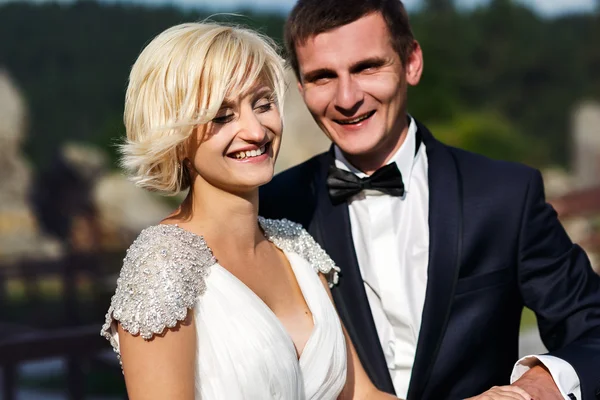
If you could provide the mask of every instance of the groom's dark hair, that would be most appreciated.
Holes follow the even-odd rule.
[[[372,13],[380,13],[385,21],[391,38],[393,47],[404,64],[414,48],[414,36],[411,29],[407,12],[401,0],[298,0],[285,24],[284,37],[288,61],[299,80],[301,79],[296,51],[296,44],[303,44],[310,38],[321,33],[346,25]]]

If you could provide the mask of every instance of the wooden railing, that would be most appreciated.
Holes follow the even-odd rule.
[[[18,378],[18,367],[20,363],[50,358],[61,358],[66,360],[67,392],[69,400],[81,400],[85,398],[85,379],[83,366],[92,361],[97,354],[107,348],[107,341],[99,335],[100,325],[91,325],[61,330],[23,333],[4,340],[0,340],[0,363],[3,375],[3,386],[2,393],[5,400],[16,400],[16,389]]]
[[[97,356],[103,351],[110,349],[108,342],[100,336],[100,329],[103,322],[105,310],[109,307],[110,294],[114,289],[116,275],[120,269],[123,253],[99,253],[94,254],[70,254],[58,260],[34,261],[24,261],[8,265],[0,265],[0,366],[3,378],[2,398],[6,400],[16,399],[19,366],[24,363],[51,358],[60,358],[66,361],[66,391],[70,400],[81,400],[85,398],[85,383],[84,368],[95,362],[95,366],[103,364]],[[9,280],[21,282],[25,289],[25,303],[43,304],[43,295],[40,290],[40,283],[49,278],[57,280],[62,288],[57,304],[59,308],[56,312],[61,317],[57,320],[40,322],[39,315],[20,315],[17,321],[9,319],[7,310],[14,305],[10,298],[6,284]],[[85,303],[88,309],[93,310],[92,315],[82,315],[82,300],[79,295],[78,280],[82,277],[86,277],[89,283]],[[120,370],[116,362],[104,366],[119,374]]]

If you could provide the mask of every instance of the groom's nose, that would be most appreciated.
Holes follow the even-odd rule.
[[[334,102],[335,107],[338,111],[346,116],[350,116],[354,115],[364,100],[364,92],[362,91],[358,83],[350,74],[346,76],[340,76],[338,79]]]

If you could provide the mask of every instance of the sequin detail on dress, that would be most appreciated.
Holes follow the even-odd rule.
[[[338,284],[340,268],[336,266],[334,262],[307,231],[299,224],[286,219],[275,220],[259,217],[259,222],[265,233],[265,236],[278,247],[283,250],[296,253],[308,261],[316,271],[326,275],[330,288]]]
[[[101,334],[110,341],[114,349],[118,354],[118,345],[111,334],[111,325],[116,321],[120,322],[124,330],[134,335],[138,334],[145,339],[150,339],[156,334],[161,334],[166,328],[170,328],[186,318],[187,313],[194,305],[197,298],[206,290],[205,279],[209,272],[209,268],[217,262],[203,238],[173,225],[156,225],[143,230],[128,250],[117,283],[116,291],[112,299]]]

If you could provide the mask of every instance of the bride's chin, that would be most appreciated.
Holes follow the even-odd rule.
[[[244,182],[240,182],[231,185],[224,189],[227,191],[237,196],[246,197],[251,197],[258,192],[259,188],[264,185],[268,183],[272,178],[272,174],[270,179],[266,179],[256,180]]]

